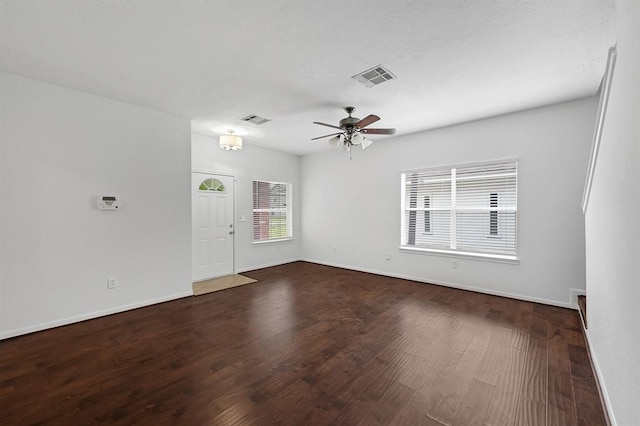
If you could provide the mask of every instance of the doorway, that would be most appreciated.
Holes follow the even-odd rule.
[[[201,281],[234,273],[234,178],[230,176],[197,172],[192,172],[192,282]]]

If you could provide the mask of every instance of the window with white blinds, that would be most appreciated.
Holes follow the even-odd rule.
[[[517,161],[506,162],[407,172],[402,174],[402,237],[401,244],[404,248],[463,253],[496,257],[516,258],[517,249]]]
[[[260,181],[253,181],[253,226],[254,242],[269,241],[292,238],[291,186],[291,184],[287,183]]]

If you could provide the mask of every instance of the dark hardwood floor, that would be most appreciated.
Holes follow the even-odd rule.
[[[7,340],[0,342],[0,423],[8,425],[39,424],[74,425],[96,424],[273,425],[381,425],[605,425],[604,418],[576,311],[300,262],[246,273],[260,282],[205,295],[187,298]]]

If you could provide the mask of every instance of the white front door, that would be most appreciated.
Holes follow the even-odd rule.
[[[229,176],[201,173],[192,173],[192,268],[193,282],[234,273],[233,255],[234,251],[234,210],[233,178]]]

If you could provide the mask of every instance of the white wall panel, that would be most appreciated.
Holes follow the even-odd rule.
[[[585,289],[584,219],[579,208],[597,105],[595,97],[406,136],[380,140],[366,150],[355,149],[350,161],[347,153],[335,151],[302,157],[303,248],[304,258],[312,261],[432,282],[567,306],[572,304],[570,288]],[[491,161],[502,159],[519,159],[518,192],[518,264],[511,264],[399,251],[400,239],[400,175],[402,171],[441,166]]]
[[[0,209],[0,338],[14,335],[183,296],[191,293],[190,228],[190,122],[186,119],[11,75],[0,73],[0,191],[2,202]],[[97,210],[96,199],[97,194],[118,196],[121,202],[118,211]],[[118,288],[107,290],[107,277],[117,277]]]
[[[616,7],[618,43],[616,63],[598,157],[586,217],[587,305],[590,343],[614,425],[640,425],[640,340],[637,333],[640,320],[640,224],[638,217],[640,209],[640,3],[636,0],[617,0]]]

